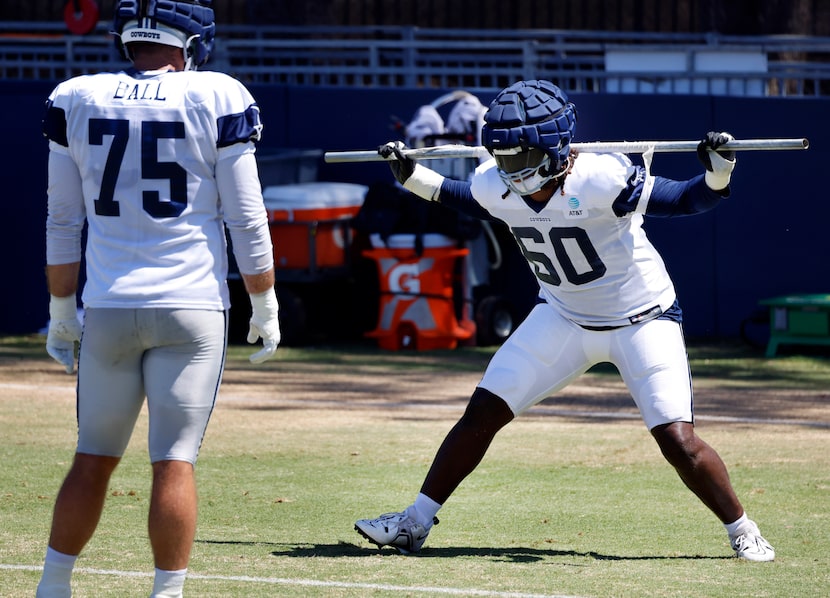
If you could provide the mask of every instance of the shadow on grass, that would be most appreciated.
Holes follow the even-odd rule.
[[[456,547],[440,548],[426,547],[412,558],[442,558],[477,557],[497,561],[524,563],[537,562],[559,557],[572,558],[584,558],[600,561],[624,561],[725,560],[734,559],[731,555],[716,556],[708,555],[641,555],[633,556],[606,554],[593,551],[582,552],[571,550],[550,550],[521,547],[496,548]],[[197,540],[197,543],[272,547],[271,556],[299,558],[322,557],[334,558],[343,557],[373,557],[378,555],[405,558],[392,548],[381,549],[344,542],[333,544],[300,544],[203,540]]]

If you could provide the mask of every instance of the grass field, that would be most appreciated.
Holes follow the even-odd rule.
[[[498,436],[484,461],[448,502],[421,555],[406,557],[371,546],[352,530],[354,520],[404,508],[413,499],[439,442],[460,414],[493,349],[470,348],[432,353],[387,353],[365,345],[280,349],[278,359],[259,367],[247,363],[250,347],[232,347],[224,384],[199,460],[200,520],[185,594],[192,597],[369,596],[789,597],[830,596],[830,359],[825,355],[786,354],[773,360],[739,344],[690,346],[700,435],[720,451],[746,509],[778,551],[775,563],[754,564],[735,560],[721,524],[688,492],[660,455],[612,368],[598,366],[569,389],[516,420]],[[53,502],[75,446],[74,379],[45,356],[42,337],[0,337],[0,597],[32,596],[39,576]],[[79,560],[73,586],[77,597],[148,596],[152,583],[152,563],[146,532],[149,467],[146,456],[146,420],[144,416],[111,486],[107,507],[97,533]]]

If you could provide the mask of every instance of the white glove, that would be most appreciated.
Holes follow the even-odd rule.
[[[278,303],[274,287],[262,293],[249,295],[252,307],[252,316],[249,323],[249,331],[247,337],[247,343],[255,343],[260,337],[263,341],[263,348],[249,357],[250,363],[259,364],[273,357],[281,339],[281,335],[278,316]]]
[[[50,319],[47,336],[46,347],[47,352],[52,358],[65,367],[66,373],[71,374],[75,371],[75,343],[80,341],[82,331],[82,327],[78,319],[75,294],[65,297],[51,296],[49,305]]]
[[[700,142],[697,148],[698,158],[705,168],[705,182],[710,189],[717,191],[725,189],[730,185],[731,174],[735,167],[736,161],[734,150],[717,150],[720,146],[734,140],[733,136],[726,132],[708,132],[704,139]]]

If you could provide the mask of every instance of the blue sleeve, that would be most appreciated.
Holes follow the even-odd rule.
[[[445,178],[441,186],[439,194],[439,202],[443,205],[451,208],[466,215],[482,220],[496,221],[497,220],[478,203],[474,198],[471,191],[471,184],[466,181],[462,181]]]
[[[645,215],[657,217],[668,217],[692,215],[707,211],[718,205],[722,199],[729,196],[729,189],[719,192],[713,191],[705,183],[703,174],[688,180],[678,181],[658,176],[654,177],[652,189]],[[617,197],[612,205],[615,214],[621,217],[636,210],[641,198],[647,176],[643,166],[635,166],[624,188]]]
[[[664,217],[685,216],[705,212],[717,206],[723,198],[728,197],[729,189],[725,190],[723,195],[719,192],[711,190],[705,183],[703,174],[685,181],[678,181],[656,176],[646,212],[647,216]]]

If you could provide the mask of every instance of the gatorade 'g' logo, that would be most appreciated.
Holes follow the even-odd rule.
[[[420,294],[420,281],[419,277],[420,271],[418,263],[401,263],[392,268],[388,275],[389,287],[391,292],[395,293],[416,294]]]

